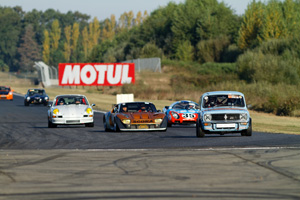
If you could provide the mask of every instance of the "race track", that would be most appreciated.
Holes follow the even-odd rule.
[[[243,137],[239,134],[217,135],[208,135],[203,138],[197,138],[195,134],[195,127],[171,127],[165,132],[104,132],[102,121],[103,114],[98,111],[95,115],[95,127],[89,128],[82,126],[61,126],[51,129],[47,128],[47,107],[36,105],[24,106],[22,97],[14,96],[14,101],[0,101],[0,199],[146,199],[193,199],[197,198],[210,199],[300,199],[300,135],[276,134],[254,132],[252,137]]]

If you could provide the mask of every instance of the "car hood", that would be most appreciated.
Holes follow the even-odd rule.
[[[125,113],[120,113],[116,116],[118,116],[118,118],[123,119],[153,119],[164,118],[165,116],[166,115],[162,113],[152,112],[154,113],[150,112],[129,112]]]
[[[189,109],[191,110],[183,109],[170,109],[170,111],[173,111],[179,113],[198,113],[199,111],[200,110]]]
[[[36,94],[28,97],[33,98],[39,97],[42,98],[46,97],[44,95],[40,95]]]
[[[229,108],[221,107],[217,107],[219,108],[211,108],[203,109],[202,111],[206,113],[212,113],[210,114],[217,113],[223,114],[230,113],[235,113],[248,112],[248,110],[244,108],[239,108],[235,107]]]
[[[87,105],[63,105],[61,106],[56,106],[52,109],[57,109],[59,110],[59,114],[62,115],[81,115],[85,114],[86,109],[90,107]]]

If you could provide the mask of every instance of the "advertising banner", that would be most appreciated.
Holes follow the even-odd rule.
[[[134,63],[59,63],[59,85],[62,86],[119,86],[125,84],[130,84],[135,82],[135,68]]]

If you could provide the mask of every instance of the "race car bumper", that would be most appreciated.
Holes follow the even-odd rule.
[[[0,99],[5,100],[13,100],[13,95],[0,95]]]
[[[219,122],[221,123],[204,123],[203,126],[203,130],[211,132],[239,132],[245,130],[247,130],[249,126],[249,123],[245,122],[241,123],[242,122],[232,122],[228,123],[222,122],[224,123]]]
[[[81,124],[92,123],[94,122],[93,117],[86,117],[82,118],[52,118],[51,121],[53,124],[59,124],[57,125],[62,124],[70,125],[74,124],[72,125]]]

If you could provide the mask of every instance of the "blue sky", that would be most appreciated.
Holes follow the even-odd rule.
[[[30,11],[34,9],[45,11],[49,8],[54,8],[52,9],[58,10],[63,13],[70,11],[78,11],[82,13],[90,15],[92,18],[96,17],[100,20],[104,20],[105,18],[109,18],[111,14],[114,14],[118,19],[122,13],[132,10],[135,14],[139,11],[143,11],[147,10],[149,14],[154,10],[160,7],[168,4],[168,2],[172,1],[176,3],[182,3],[186,0],[0,0],[0,6],[8,6],[12,7],[17,5],[22,7],[24,11]],[[218,0],[219,2],[223,1],[229,6],[236,11],[236,14],[243,14],[249,2],[253,0]]]

